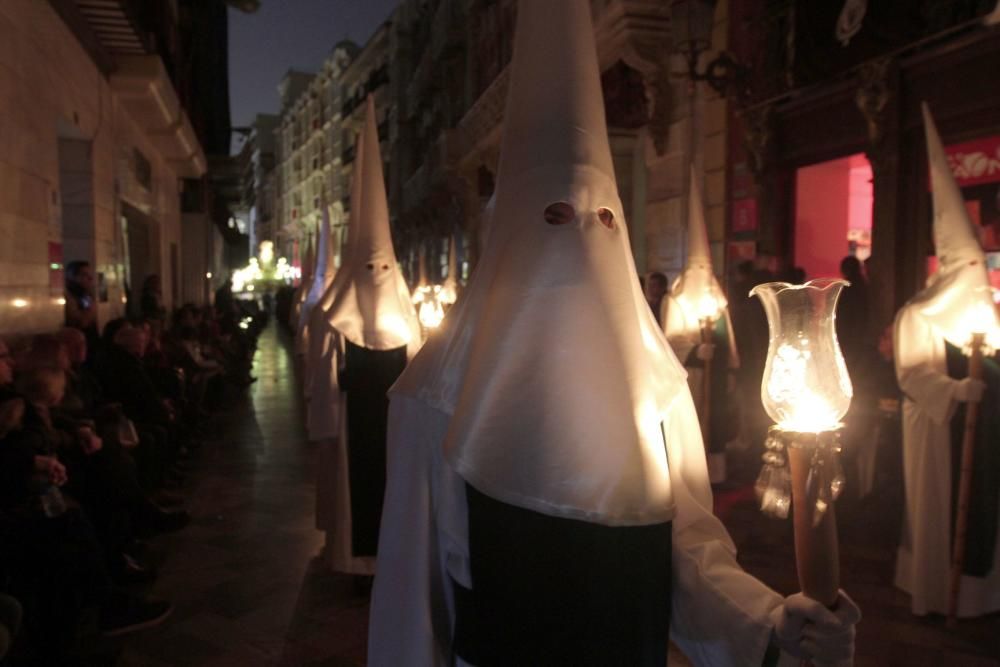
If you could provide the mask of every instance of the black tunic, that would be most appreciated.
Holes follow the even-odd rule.
[[[472,591],[456,585],[455,653],[465,661],[483,667],[494,665],[545,665],[663,667],[667,661],[671,592],[671,523],[644,526],[612,527],[550,516],[501,503],[466,485],[469,515],[469,539]]]
[[[339,378],[340,385],[346,396],[347,447],[352,526],[352,550],[355,557],[376,556],[378,537],[386,479],[386,441],[388,402],[387,391],[402,372],[407,362],[406,346],[384,351],[372,350],[352,344],[348,341],[346,345],[345,362]]]

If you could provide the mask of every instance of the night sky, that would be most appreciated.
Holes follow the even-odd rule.
[[[387,19],[399,0],[261,0],[261,8],[254,14],[245,14],[230,7],[229,53],[232,126],[247,126],[257,112],[277,113],[279,105],[277,87],[284,73],[291,68],[315,72],[336,43],[343,39],[350,39],[363,46],[380,23]],[[239,140],[234,136],[233,151],[239,150]]]

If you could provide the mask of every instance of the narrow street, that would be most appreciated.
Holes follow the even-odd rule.
[[[253,372],[259,379],[236,405],[222,414],[212,428],[221,435],[209,440],[195,456],[186,486],[193,523],[186,530],[151,542],[153,560],[160,564],[160,577],[150,594],[174,601],[176,612],[159,628],[135,634],[126,641],[120,664],[129,667],[282,665],[292,667],[344,667],[365,664],[368,599],[354,592],[350,578],[325,572],[317,562],[323,536],[314,529],[314,448],[304,439],[302,402],[288,340],[272,323],[261,338]],[[899,507],[865,507],[846,500],[840,503],[842,586],[855,598],[866,616],[858,627],[857,666],[982,667],[1000,664],[1000,615],[961,623],[956,631],[946,631],[942,617],[919,619],[909,614],[908,597],[892,586],[895,536],[886,530],[885,513],[899,512]],[[744,486],[717,495],[717,509],[734,537],[744,567],[784,594],[796,591],[791,522],[767,519],[756,509],[750,489]],[[750,479],[755,462],[749,456],[739,476]],[[687,665],[687,661],[674,649],[670,665]]]
[[[171,600],[177,609],[162,626],[129,637],[119,664],[130,667],[273,665],[338,667],[364,664],[368,598],[354,596],[349,579],[322,571],[314,560],[322,548],[323,535],[314,529],[314,447],[307,444],[303,432],[302,403],[288,342],[273,323],[261,336],[253,371],[258,380],[235,406],[220,416],[213,429],[220,433],[195,454],[185,488],[193,523],[182,532],[151,541],[154,561],[160,563],[160,576],[150,594]]]

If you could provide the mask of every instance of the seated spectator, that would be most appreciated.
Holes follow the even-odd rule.
[[[99,607],[99,627],[107,635],[121,634],[159,623],[171,612],[171,604],[164,602],[146,602],[113,586],[106,567],[104,549],[83,511],[70,500],[64,499],[59,489],[69,481],[66,469],[55,455],[42,453],[34,432],[24,422],[33,402],[9,395],[0,405],[0,534],[0,569],[9,585],[5,592],[12,594],[24,605],[26,638],[31,661],[41,664],[71,664],[75,640],[85,611],[88,607]],[[22,385],[32,392],[32,400],[50,408],[59,389],[58,373],[53,369],[36,369]]]

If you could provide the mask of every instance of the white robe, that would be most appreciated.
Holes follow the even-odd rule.
[[[343,356],[343,339],[334,328],[328,326],[326,331],[314,332],[307,371],[310,398],[307,407],[307,428],[309,440],[320,444],[316,465],[317,502],[316,511],[316,527],[327,535],[323,556],[325,562],[331,570],[350,574],[373,575],[375,570],[375,557],[353,557],[350,486],[346,420],[346,396],[339,388],[338,373]]]
[[[944,339],[934,331],[915,306],[907,305],[899,312],[895,325],[895,349],[897,378],[905,396],[903,404],[903,459],[906,496],[906,518],[902,543],[898,552],[895,585],[912,595],[911,608],[914,614],[947,613],[950,576],[952,517],[952,478],[950,421],[956,407],[955,391],[959,381],[949,377],[947,373]],[[994,553],[994,566],[989,576],[984,578],[962,577],[958,615],[964,617],[983,615],[1000,609],[1000,548]]]
[[[388,479],[381,526],[378,565],[371,606],[368,659],[372,667],[441,667],[463,663],[450,653],[455,612],[450,579],[471,588],[468,545],[465,483],[443,458],[442,444],[450,417],[410,397],[393,395],[390,403],[388,443]],[[714,516],[698,422],[689,393],[681,391],[663,428],[667,435],[671,482],[677,510],[673,523],[673,566],[671,638],[695,664],[717,667],[761,665],[771,634],[770,611],[783,602],[782,597],[742,570],[735,560],[735,547],[721,523]]]

